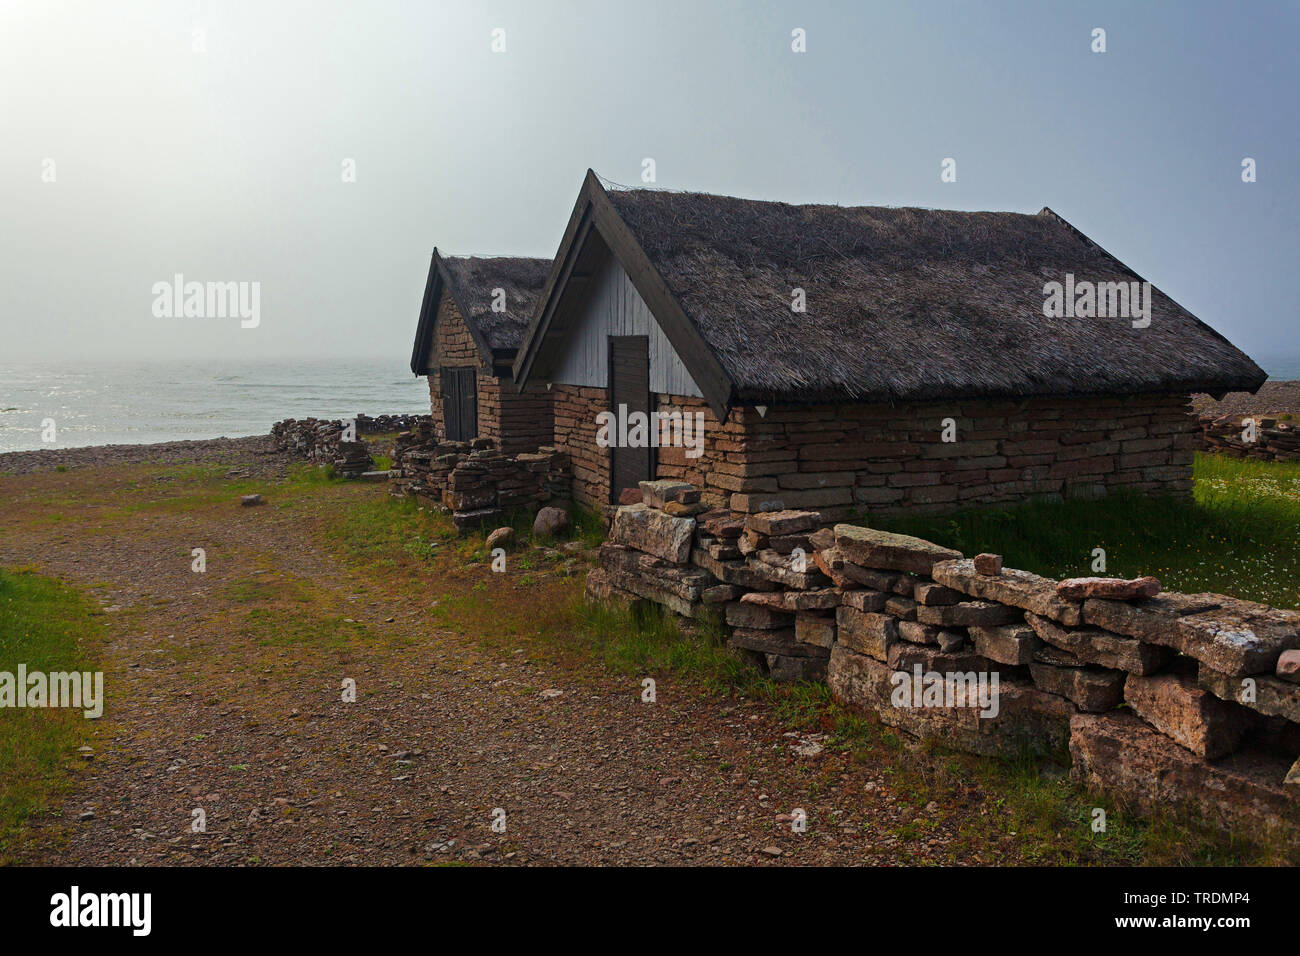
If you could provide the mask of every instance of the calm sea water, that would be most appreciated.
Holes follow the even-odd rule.
[[[271,423],[284,418],[339,418],[357,414],[428,413],[428,389],[423,379],[415,379],[401,360],[341,360],[310,362],[204,363],[0,364],[0,452],[109,444],[130,444],[267,434]],[[1279,359],[1265,366],[1272,379],[1300,381],[1300,359]],[[55,420],[56,442],[41,442],[42,421]]]
[[[109,444],[130,444],[267,434],[272,423],[283,418],[340,418],[357,414],[428,413],[429,401],[425,380],[415,378],[401,359],[292,362],[41,364],[0,364],[0,452]],[[54,419],[57,441],[42,443],[42,421]]]

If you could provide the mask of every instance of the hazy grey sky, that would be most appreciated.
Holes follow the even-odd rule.
[[[1300,194],[1293,165],[1300,154],[1300,4],[961,2],[957,3],[523,2],[191,2],[0,0],[0,358],[408,356],[432,246],[456,253],[553,255],[587,166],[615,182],[638,183],[643,157],[655,158],[659,186],[791,201],[1057,212],[1259,360],[1298,354]],[[237,319],[155,318],[152,287],[179,272],[188,280],[260,282],[261,326],[242,330]],[[957,159],[957,183],[939,182],[944,157]],[[1242,157],[1258,161],[1258,182],[1241,182]],[[1092,28],[1106,29],[1107,53],[1090,51]],[[791,52],[792,29],[806,30],[807,53]],[[504,30],[505,52],[492,52],[493,29]],[[343,182],[344,161],[355,160],[356,182]]]

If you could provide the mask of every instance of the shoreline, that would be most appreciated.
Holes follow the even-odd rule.
[[[108,466],[154,463],[206,465],[226,465],[243,477],[271,478],[286,475],[289,464],[298,460],[292,455],[277,449],[271,435],[236,438],[191,439],[147,444],[121,444],[18,451],[0,453],[0,477],[55,471],[61,466],[69,471]]]
[[[136,464],[164,459],[170,463],[239,465],[244,462],[257,471],[258,459],[283,459],[276,467],[277,474],[283,474],[288,462],[296,460],[293,456],[276,450],[271,434],[172,440],[152,443],[88,445],[0,452],[0,476],[22,474],[54,469],[61,465],[68,469],[117,464]],[[1257,393],[1231,392],[1218,401],[1203,393],[1192,394],[1192,410],[1200,416],[1243,415],[1292,415],[1300,419],[1300,381],[1270,381],[1265,382]],[[225,457],[230,453],[251,456],[234,462]]]

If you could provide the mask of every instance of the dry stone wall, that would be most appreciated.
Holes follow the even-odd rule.
[[[1271,417],[1226,415],[1200,418],[1199,447],[1206,452],[1269,461],[1300,461],[1300,424]],[[1247,440],[1248,430],[1248,422],[1253,423],[1253,440]]]
[[[344,477],[356,477],[366,472],[372,465],[373,461],[364,442],[342,440],[346,425],[343,420],[321,420],[310,418],[302,420],[288,419],[272,424],[270,434],[277,448],[314,462],[333,465]],[[428,425],[429,416],[401,415],[383,415],[375,417],[358,415],[353,422],[355,434],[379,434]]]
[[[887,725],[967,752],[1009,758],[1025,752],[1069,752],[1074,779],[1149,811],[1175,804],[1190,806],[1225,826],[1246,826],[1300,841],[1300,614],[1217,594],[1164,594],[1155,578],[1056,580],[1003,566],[998,555],[966,556],[928,541],[848,524],[828,526],[821,512],[787,510],[746,514],[708,507],[699,489],[684,481],[643,482],[641,502],[618,509],[586,588],[589,599],[617,603],[652,600],[687,618],[720,617],[729,629],[728,646],[777,679],[826,680],[839,701],[874,712]]]
[[[451,512],[456,526],[463,530],[498,520],[508,511],[518,509],[536,510],[544,506],[567,503],[572,478],[567,455],[550,446],[535,451],[509,455],[496,448],[490,438],[479,438],[471,442],[441,442],[432,436],[432,426],[399,435],[395,447],[391,489],[395,495],[415,495]]]

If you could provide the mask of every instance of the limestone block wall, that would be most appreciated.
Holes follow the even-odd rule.
[[[816,509],[830,521],[870,513],[937,511],[968,505],[1008,503],[1036,496],[1103,495],[1116,489],[1188,495],[1192,486],[1191,465],[1199,431],[1186,394],[993,402],[983,401],[888,405],[771,406],[762,414],[752,406],[734,409],[724,425],[700,398],[658,394],[659,411],[702,415],[706,431],[703,455],[691,458],[682,447],[660,447],[656,477],[690,481],[707,502],[747,514],[775,508]],[[555,386],[557,409],[555,443],[582,463],[582,481],[574,496],[587,505],[608,501],[609,452],[595,446],[596,414],[609,408],[605,389]],[[947,418],[955,441],[944,441]]]
[[[706,508],[699,490],[684,482],[643,482],[643,502],[616,511],[610,537],[587,581],[588,599],[622,603],[652,601],[688,618],[719,617],[729,629],[728,646],[776,679],[827,681],[837,700],[875,713],[883,723],[950,748],[1011,759],[1023,752],[1068,753],[1076,781],[1149,811],[1184,805],[1223,825],[1300,843],[1300,614],[1223,595],[1166,593],[1154,578],[1055,580],[1005,567],[997,555],[966,556],[931,542],[845,523],[828,526],[823,513],[791,510],[751,513]]]

